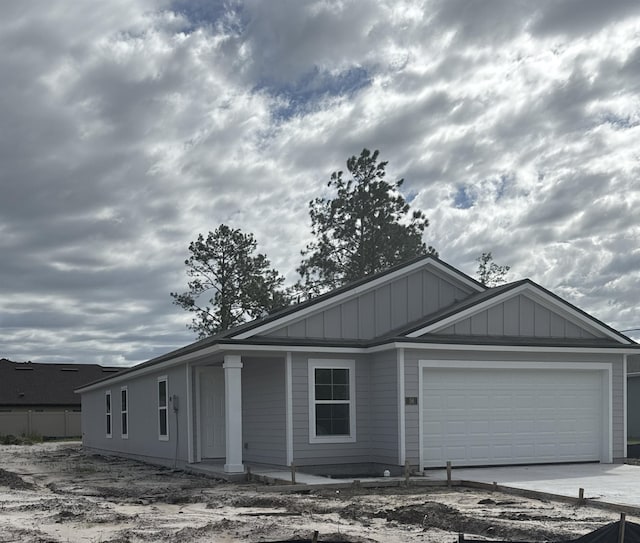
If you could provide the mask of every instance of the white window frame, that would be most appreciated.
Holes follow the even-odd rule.
[[[309,443],[352,443],[356,441],[356,360],[334,359],[308,359],[308,379],[309,403],[308,407],[309,417]],[[315,369],[345,369],[349,370],[349,400],[320,400],[316,401],[315,394]],[[320,403],[325,404],[337,403],[338,404],[349,403],[349,435],[316,435],[316,405]]]
[[[128,439],[129,435],[129,419],[128,414],[129,402],[128,387],[123,385],[120,389],[120,396],[121,418],[120,422],[121,424],[121,435],[122,439]],[[123,404],[122,400],[123,396],[123,392],[125,399],[125,408],[123,408]],[[125,425],[127,430],[128,431],[124,432]],[[122,424],[124,420],[125,424]]]
[[[105,425],[106,423],[105,434],[106,438],[112,438],[113,426],[113,415],[112,417],[113,410],[113,406],[111,390],[107,390],[105,393],[105,405],[104,403],[105,411]],[[106,402],[108,397],[108,403]]]
[[[162,441],[169,441],[169,394],[168,377],[165,375],[157,378],[157,395],[158,417],[157,421],[158,423],[158,439]],[[163,406],[160,405],[160,385],[161,381],[165,383],[165,405]],[[165,414],[166,420],[166,434],[161,434],[161,414],[164,410]]]

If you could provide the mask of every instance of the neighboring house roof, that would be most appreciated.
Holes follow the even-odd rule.
[[[121,368],[105,367],[93,364],[72,364],[20,362],[15,362],[2,358],[0,362],[0,406],[24,407],[35,406],[80,406],[80,397],[74,393],[75,389],[96,380],[111,376]]]

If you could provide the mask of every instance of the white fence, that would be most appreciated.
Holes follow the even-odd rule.
[[[74,411],[26,411],[0,412],[0,435],[13,435],[17,436],[26,435],[38,435],[44,437],[74,437],[81,436],[81,413]]]

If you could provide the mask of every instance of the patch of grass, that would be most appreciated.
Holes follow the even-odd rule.
[[[31,445],[43,442],[42,436],[35,434],[16,436],[11,434],[5,435],[0,435],[0,444],[5,445]]]

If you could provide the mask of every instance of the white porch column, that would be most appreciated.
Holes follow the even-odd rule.
[[[223,364],[225,381],[225,420],[226,442],[226,462],[223,470],[227,473],[244,473],[244,468],[242,461],[242,408],[241,385],[241,369],[243,366],[240,355],[225,355]]]

